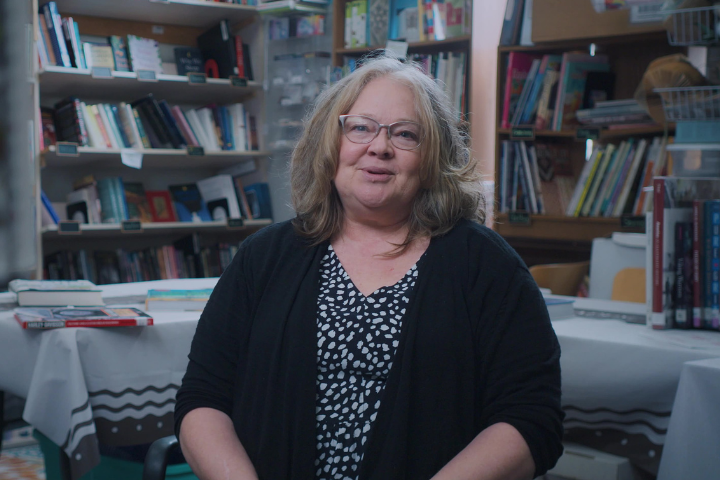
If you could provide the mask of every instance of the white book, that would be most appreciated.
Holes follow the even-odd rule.
[[[528,158],[526,146],[524,142],[519,142],[519,147],[523,170],[526,181],[525,184],[528,191],[524,193],[529,194],[529,201],[532,214],[538,214],[537,202],[533,177]]]
[[[199,116],[195,110],[189,110],[184,113],[198,141],[203,148],[209,150],[210,148],[210,142],[204,129],[201,123]]]
[[[238,103],[228,107],[234,124],[235,129],[234,133],[235,139],[235,150],[240,151],[248,151],[246,126],[245,123],[245,110],[243,104]]]
[[[463,52],[459,54],[459,60],[456,67],[455,85],[454,92],[454,98],[452,98],[454,106],[457,108],[459,114],[462,114],[462,105],[463,91],[465,84],[465,70],[466,54]]]
[[[223,220],[227,218],[242,218],[239,206],[232,177],[229,175],[218,175],[197,181],[197,185],[203,199],[207,205],[213,220]]]
[[[532,171],[533,177],[533,181],[535,185],[536,195],[539,213],[544,214],[546,213],[545,204],[543,199],[541,182],[539,174],[539,166],[537,160],[537,156],[535,147],[536,146],[532,145],[528,147],[528,153],[530,162],[530,166]]]
[[[123,140],[122,130],[122,126],[118,124],[116,117],[114,113],[111,105],[107,104],[102,104],[103,108],[105,109],[106,115],[110,123],[110,126],[114,135],[119,148],[121,149],[126,148],[125,142]]]
[[[212,151],[220,151],[221,147],[218,138],[215,123],[214,123],[212,111],[208,108],[201,108],[196,111],[200,121],[200,123],[206,134],[209,142],[209,146],[208,149]]]
[[[602,208],[605,200],[611,192],[616,180],[617,172],[621,170],[627,158],[629,150],[632,148],[633,142],[623,141],[620,146],[617,154],[612,157],[611,162],[608,166],[603,182],[597,194],[596,200],[590,213],[590,216],[601,216],[603,213]]]
[[[111,149],[119,149],[121,148],[118,142],[112,127],[106,111],[103,104],[97,104],[97,108],[107,135],[111,144]]]
[[[131,105],[125,103],[121,103],[119,107],[119,112],[121,119],[124,124],[127,123],[132,133],[132,137],[130,140],[132,147],[138,149],[144,149],[143,145],[134,115],[132,111]]]
[[[156,74],[163,74],[162,63],[159,51],[159,45],[156,40],[144,38],[133,35],[128,35],[128,51],[133,71],[144,70],[148,70],[156,72]]]
[[[91,147],[103,149],[107,149],[107,146],[98,126],[94,115],[87,105],[83,102],[81,102],[81,112],[87,131],[88,131],[89,143]]]
[[[622,213],[629,194],[640,166],[645,155],[647,144],[647,139],[643,139],[639,142],[633,162],[626,177],[622,190],[615,206],[612,212],[612,216],[619,217]]]

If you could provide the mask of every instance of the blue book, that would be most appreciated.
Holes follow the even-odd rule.
[[[56,224],[60,221],[57,213],[49,200],[44,192],[45,191],[41,191],[41,200],[44,206],[53,220]]]
[[[266,183],[255,183],[244,188],[244,191],[251,210],[253,219],[261,218],[272,219],[272,209],[268,184]]]
[[[185,222],[202,221],[212,221],[211,216],[196,184],[173,185],[168,187],[174,203],[179,221]]]
[[[113,104],[108,104],[107,106],[112,114],[115,121],[120,138],[123,143],[124,148],[131,148],[132,145],[127,135],[123,126],[123,123],[120,117],[117,105]]]
[[[58,46],[58,50],[55,52],[58,63],[62,62],[61,66],[72,67],[72,65],[65,41],[61,23],[61,19],[55,2],[52,1],[42,6],[48,29],[53,43],[57,42]]]

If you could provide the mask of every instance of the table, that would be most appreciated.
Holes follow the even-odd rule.
[[[26,399],[23,418],[64,450],[69,455],[72,478],[79,478],[100,462],[98,442],[118,446],[147,443],[173,433],[174,398],[187,365],[187,356],[200,312],[153,312],[154,326],[123,328],[74,328],[47,330],[22,330],[9,311],[1,311],[0,319],[0,388]],[[218,278],[207,279],[172,280],[101,286],[107,304],[115,303],[139,307],[137,296],[145,296],[149,288],[189,289],[214,287]]]
[[[706,480],[717,479],[720,475],[720,455],[717,450],[720,445],[720,409],[718,405],[720,398],[720,358],[685,363],[683,367],[668,430],[663,454],[659,469],[658,480],[670,480],[681,479]]]
[[[574,441],[606,452],[627,457],[636,465],[652,473],[657,474],[670,419],[683,365],[689,361],[720,357],[720,336],[717,332],[672,330],[656,331],[643,325],[631,324],[616,320],[597,320],[576,318],[552,322],[562,349],[561,363],[563,387],[562,405],[565,411],[566,440]],[[720,419],[714,425],[720,431]]]
[[[23,418],[61,447],[69,455],[73,479],[77,478],[99,463],[98,441],[110,445],[131,445],[149,442],[173,432],[174,397],[187,365],[187,355],[199,316],[198,312],[153,312],[155,326],[145,328],[75,328],[40,331],[21,330],[9,311],[0,312],[0,390],[6,390],[27,399]],[[673,331],[653,331],[644,326],[613,320],[574,318],[555,321],[553,325],[562,348],[563,404],[567,414],[566,425],[569,436],[589,446],[628,457],[635,463],[656,471],[669,423],[674,399],[684,362],[720,357],[720,336],[717,332]],[[144,295],[149,288],[212,288],[218,279],[191,279],[136,283],[101,287],[109,304],[115,298],[124,302],[139,300],[116,297]]]

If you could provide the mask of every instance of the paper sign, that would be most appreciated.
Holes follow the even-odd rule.
[[[385,48],[386,52],[400,59],[405,59],[407,55],[408,47],[408,43],[402,41],[388,40]]]
[[[141,169],[142,167],[143,154],[142,153],[132,149],[121,149],[121,160],[123,164],[127,166],[132,168]]]

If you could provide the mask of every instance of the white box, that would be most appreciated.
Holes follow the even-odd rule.
[[[576,444],[566,443],[564,452],[553,469],[547,473],[551,475],[556,475],[570,479],[581,480],[636,480],[631,464],[627,458],[609,454]]]

